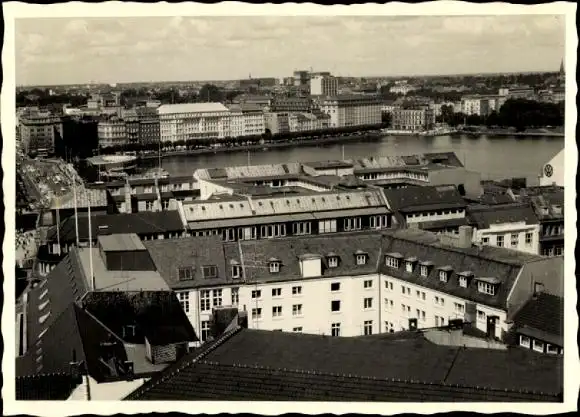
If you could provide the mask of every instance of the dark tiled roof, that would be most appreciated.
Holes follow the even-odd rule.
[[[125,341],[122,331],[123,327],[129,325],[137,325],[139,332],[154,344],[163,345],[186,342],[193,342],[198,340],[192,328],[190,323],[174,293],[167,291],[144,291],[128,293],[129,292],[91,292],[82,301],[83,307],[93,316]],[[126,342],[131,343],[136,341],[127,339]]]
[[[420,276],[420,268],[416,267],[412,273],[407,273],[404,264],[397,269],[386,266],[384,261],[379,263],[382,273],[462,298],[476,302],[505,309],[508,295],[523,264],[527,261],[537,260],[542,258],[532,255],[519,255],[520,259],[515,258],[514,251],[502,251],[492,247],[476,248],[452,248],[440,244],[437,237],[431,234],[409,229],[404,229],[397,231],[385,233],[385,238],[383,244],[383,253],[391,253],[398,252],[405,258],[413,256],[418,258],[419,262],[424,261],[430,261],[434,266],[427,277]],[[500,283],[494,296],[479,293],[475,282],[470,282],[467,288],[460,287],[458,281],[458,273],[464,271],[472,271],[475,277],[496,277]],[[439,280],[437,267],[451,265],[452,271],[446,283]]]
[[[538,224],[538,219],[532,207],[528,204],[524,205],[520,204],[512,204],[510,205],[497,205],[486,208],[468,208],[467,213],[471,223],[480,229],[488,229],[491,225],[505,223],[519,222],[523,221],[527,224]]]
[[[209,236],[178,239],[143,241],[144,245],[147,249],[158,271],[172,289],[183,288],[189,288],[193,286],[210,286],[231,282],[226,274],[226,266],[221,236]],[[217,265],[217,278],[203,278],[202,267],[206,265]],[[180,281],[178,268],[191,268],[193,280]]]
[[[235,331],[211,343],[201,352],[195,352],[130,395],[127,400],[262,400],[395,401],[558,401],[563,387],[562,360],[556,357],[536,358],[534,362],[527,352],[459,348],[435,345],[421,338],[337,338],[293,333],[271,332],[248,329]]]
[[[437,186],[409,187],[397,189],[386,189],[384,191],[391,209],[405,212],[444,209],[455,208],[464,208],[466,204],[455,186],[450,185],[448,186]]]
[[[67,373],[57,373],[55,374],[41,374],[16,378],[16,400],[34,401],[61,400],[67,400],[74,390],[81,382],[81,378]]]
[[[508,204],[514,202],[513,198],[509,194],[488,193],[484,193],[480,198],[480,202],[485,205],[491,205]]]
[[[546,337],[544,340],[563,346],[564,308],[564,302],[563,298],[547,293],[541,293],[527,302],[515,315],[513,319],[515,331],[521,330],[523,332],[529,330],[536,331],[537,334],[544,333]]]
[[[91,226],[93,240],[102,233],[111,234],[121,234],[134,233],[138,235],[145,235],[162,233],[183,231],[185,228],[178,211],[173,211],[145,212],[99,215],[91,216]],[[60,229],[60,236],[61,242],[74,242],[76,238],[75,220],[74,215],[62,221]],[[79,239],[84,240],[88,240],[88,216],[78,216]],[[56,227],[52,227],[47,235],[47,239],[55,242],[57,238]]]

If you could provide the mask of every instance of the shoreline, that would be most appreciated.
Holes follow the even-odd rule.
[[[184,156],[201,155],[236,152],[247,151],[267,151],[270,149],[277,149],[305,147],[316,145],[328,145],[356,141],[368,142],[380,140],[385,135],[382,133],[368,133],[364,134],[341,136],[325,138],[310,139],[259,144],[232,146],[225,146],[214,148],[207,148],[166,152],[161,155],[162,158],[176,156]],[[138,157],[138,161],[159,159],[159,155],[143,155]]]
[[[271,149],[280,149],[306,147],[318,145],[329,145],[359,141],[365,142],[381,140],[383,137],[392,136],[401,136],[396,133],[381,132],[340,136],[328,138],[323,138],[299,140],[235,146],[225,146],[214,148],[206,148],[164,152],[161,156],[161,158],[179,156],[208,155],[212,154],[248,151],[267,151]],[[458,131],[450,133],[445,133],[429,135],[422,135],[418,133],[408,134],[405,136],[422,137],[455,136],[463,135],[472,137],[483,136],[545,137],[558,138],[563,138],[566,134],[557,132],[519,132],[497,131],[480,131],[476,132],[466,131]],[[151,154],[138,156],[138,161],[156,160],[160,156]]]

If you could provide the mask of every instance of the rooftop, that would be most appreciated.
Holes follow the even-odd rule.
[[[392,210],[405,211],[426,210],[430,208],[440,209],[451,208],[464,208],[466,204],[456,187],[453,185],[441,185],[437,186],[407,187],[399,189],[388,189],[384,190],[385,195]]]
[[[543,340],[559,346],[563,346],[564,321],[564,298],[547,293],[541,293],[532,298],[513,316],[514,328],[516,332]]]
[[[230,110],[221,103],[214,102],[212,103],[194,103],[172,104],[164,104],[157,108],[158,114],[168,114],[191,113],[199,113],[222,112],[227,112]]]
[[[557,357],[542,357],[515,348],[505,351],[457,347],[437,346],[421,338],[403,340],[384,338],[346,338],[242,329],[238,328],[222,336],[159,375],[138,389],[126,399],[131,400],[262,400],[335,401],[433,401],[457,402],[466,401],[560,401],[563,389],[563,360]]]
[[[139,251],[146,250],[138,236],[134,233],[130,233],[128,234],[122,234],[108,235],[98,236],[98,242],[99,244],[105,252],[132,251]]]
[[[528,225],[540,223],[531,205],[527,204],[507,204],[505,205],[495,205],[488,207],[468,207],[467,214],[472,224],[480,229],[488,229],[495,225],[509,223],[516,223],[523,222]]]

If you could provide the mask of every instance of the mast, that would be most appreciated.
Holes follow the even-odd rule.
[[[74,204],[74,208],[75,228],[76,243],[77,249],[79,246],[79,238],[78,217],[77,201],[76,188],[76,177],[73,177],[73,188]]]
[[[61,253],[60,232],[60,213],[59,215],[60,198],[58,197],[55,198],[56,202],[56,215],[57,243],[58,247],[57,251],[59,256]]]

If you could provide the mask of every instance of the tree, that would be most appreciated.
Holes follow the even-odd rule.
[[[198,100],[202,102],[223,102],[225,98],[225,94],[221,89],[214,85],[210,84],[205,84],[200,90],[198,94]]]

